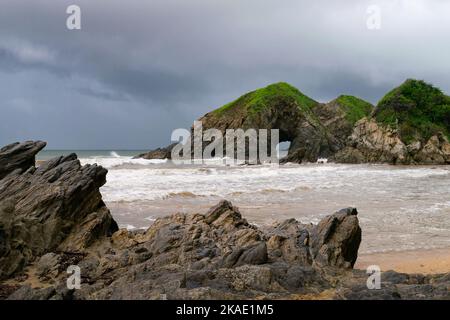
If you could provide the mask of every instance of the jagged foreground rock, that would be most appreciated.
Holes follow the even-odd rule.
[[[74,155],[50,160],[38,168],[33,167],[12,171],[0,181],[0,252],[2,279],[0,283],[0,297],[12,299],[240,299],[286,298],[290,299],[311,298],[382,298],[386,299],[405,298],[449,298],[450,275],[428,276],[399,274],[394,272],[384,273],[382,290],[368,290],[366,286],[367,277],[363,271],[351,270],[357,258],[361,235],[356,208],[344,209],[325,218],[317,225],[306,225],[292,219],[264,228],[258,228],[248,223],[230,202],[224,200],[204,214],[178,214],[158,219],[147,231],[131,232],[119,229],[102,201],[98,188],[105,182],[106,169],[96,166],[81,166]],[[80,290],[69,290],[66,285],[67,269],[71,265],[80,266],[82,281]],[[2,161],[7,156],[0,154]]]
[[[112,218],[102,199],[99,189],[106,181],[107,170],[95,165],[82,167],[74,154],[64,157],[59,157],[46,162],[38,168],[34,167],[34,155],[46,145],[42,142],[27,142],[22,144],[16,144],[2,148],[0,154],[0,163],[7,163],[8,174],[0,180],[0,279],[6,278],[20,271],[29,263],[37,257],[54,250],[67,251],[82,250],[98,240],[103,236],[109,236],[117,229],[117,225]],[[15,160],[10,163],[9,159]],[[23,165],[28,164],[28,168]]]

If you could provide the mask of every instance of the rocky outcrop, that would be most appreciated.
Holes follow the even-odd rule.
[[[364,118],[357,122],[346,147],[337,152],[333,157],[336,162],[345,163],[379,163],[402,164],[450,164],[450,144],[445,136],[441,134],[433,136],[423,144],[421,141],[415,141],[407,145],[402,141],[397,130],[381,126],[373,119]]]
[[[369,103],[356,97],[343,95],[328,103],[320,103],[306,96],[298,90],[286,83],[276,83],[246,94],[234,101],[205,115],[199,119],[202,123],[204,129],[218,129],[224,137],[227,129],[278,129],[280,142],[291,141],[288,155],[280,162],[315,162],[320,158],[327,158],[331,161],[343,163],[435,164],[449,164],[450,112],[450,98],[434,87],[422,81],[409,79],[382,98],[375,108]],[[167,158],[174,145],[160,149],[139,156],[146,158]],[[203,148],[209,144],[204,141]]]
[[[352,163],[375,162],[381,163],[385,162],[395,164],[406,163],[410,161],[406,145],[401,140],[396,132],[389,128],[380,127],[375,120],[364,118],[356,123],[354,130],[349,139],[348,146],[339,151],[334,157],[337,162],[344,163]]]
[[[420,141],[408,146],[411,156],[416,163],[431,164],[450,164],[450,144],[446,136],[442,134],[438,134],[431,137],[425,144],[421,149]]]
[[[357,210],[353,208],[347,208],[323,219],[312,231],[312,236],[311,247],[314,261],[321,266],[334,266],[344,268],[353,268],[356,261],[360,242],[361,242],[361,229],[358,222],[357,215]]]
[[[318,282],[327,282],[315,271],[313,251],[309,241],[312,234],[318,233],[315,226],[302,224],[294,220],[289,220],[263,230],[249,224],[241,215],[238,209],[227,201],[223,201],[204,214],[179,214],[159,219],[145,233],[135,234],[122,232],[113,236],[112,248],[117,252],[117,247],[126,248],[123,252],[115,254],[129,256],[128,261],[136,261],[125,273],[120,274],[115,271],[109,272],[109,276],[116,279],[111,285],[96,292],[95,296],[103,299],[118,298],[159,298],[163,294],[170,299],[221,298],[254,298],[260,295],[284,295],[305,290],[305,286]],[[319,244],[322,252],[324,246],[329,246],[343,261],[349,258],[339,253],[347,250],[341,246],[347,244],[346,240],[351,242],[354,247],[358,248],[360,240],[356,237],[351,239],[343,233],[342,224],[354,224],[354,228],[359,228],[357,219],[348,220],[338,212],[335,217],[340,217],[332,236],[320,239]],[[328,260],[327,266],[336,267],[351,268],[351,264],[343,265],[337,260]],[[338,243],[335,236],[347,239]],[[92,297],[93,293],[86,289],[85,293]],[[355,255],[350,260],[356,259]]]
[[[44,163],[37,169],[34,165],[34,155],[46,144],[41,142],[27,142],[4,148],[3,158],[9,168],[13,168],[12,164],[17,164],[18,168],[0,180],[0,279],[8,277],[22,271],[24,267],[38,257],[48,252],[57,250],[64,251],[75,251],[85,249],[103,236],[108,236],[117,230],[117,226],[103,202],[99,189],[106,181],[107,169],[94,165],[81,166],[75,154],[64,157],[59,157]],[[8,159],[13,159],[10,164]]]
[[[251,225],[242,217],[237,208],[227,201],[223,201],[204,214],[177,214],[159,219],[146,231],[132,232],[122,229],[95,246],[79,252],[58,251],[47,253],[29,267],[16,283],[11,280],[7,286],[0,286],[10,299],[233,299],[277,298],[294,299],[304,298],[351,299],[448,298],[449,278],[442,275],[424,276],[400,274],[390,271],[383,277],[383,290],[370,290],[366,288],[367,275],[362,271],[351,269],[356,259],[361,236],[356,210],[352,208],[342,210],[325,218],[317,225],[304,225],[293,218],[263,229]],[[74,264],[80,267],[82,280],[81,289],[71,290],[66,287],[67,267]],[[35,277],[32,285],[27,283],[27,277]]]
[[[138,158],[147,159],[171,159],[171,154],[173,147],[177,144],[172,144],[167,147],[163,148],[158,148],[142,154],[135,156],[134,159],[140,159]]]
[[[354,122],[364,116],[368,116],[373,107],[368,103],[354,97],[342,96],[326,104],[318,103],[287,83],[276,83],[246,94],[233,102],[206,114],[197,120],[202,123],[203,130],[218,129],[224,138],[228,129],[241,129],[245,130],[252,129],[279,129],[279,142],[291,141],[288,157],[283,162],[296,162],[309,161],[314,162],[321,157],[329,157],[344,146],[347,138],[351,133]],[[168,158],[174,145],[164,148],[159,148],[136,157],[148,159],[161,158]],[[208,146],[209,142],[203,142],[203,149]],[[270,141],[268,141],[268,150],[270,150]],[[226,143],[225,137],[222,143]]]
[[[370,162],[400,164],[450,164],[450,146],[448,139],[450,132],[450,97],[446,96],[442,91],[423,81],[409,79],[401,85],[384,96],[380,101],[369,119],[365,118],[357,122],[345,148],[338,151],[334,158],[337,162],[355,163]]]
[[[248,223],[230,202],[224,200],[204,214],[177,214],[159,219],[145,232],[116,231],[109,239],[97,232],[91,236],[103,242],[95,244],[84,242],[82,246],[66,247],[68,241],[64,240],[52,250],[48,250],[30,267],[46,289],[31,289],[25,285],[12,294],[11,298],[67,298],[67,291],[63,286],[67,277],[66,268],[72,264],[77,264],[81,269],[84,282],[83,288],[70,294],[73,299],[159,299],[162,294],[175,299],[241,297],[254,298],[258,295],[285,295],[291,292],[303,292],[307,284],[328,282],[314,269],[319,266],[351,269],[356,257],[361,238],[354,235],[355,229],[360,231],[355,209],[344,210],[330,216],[318,226],[304,225],[293,219],[275,225],[264,231]],[[79,230],[72,230],[74,234],[80,234]]]

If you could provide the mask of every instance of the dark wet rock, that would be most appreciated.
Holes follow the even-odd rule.
[[[5,300],[20,288],[23,286],[19,284],[9,285],[11,284],[0,283],[0,300]]]
[[[61,260],[61,256],[55,253],[48,253],[39,258],[39,259],[36,264],[36,271],[37,275],[41,278],[48,278],[46,279],[54,278],[58,276],[61,270],[60,271]]]
[[[46,143],[36,142],[34,148],[29,141],[26,148],[21,148],[23,158],[28,160],[20,161],[20,153],[14,151],[13,158],[15,162],[30,164],[28,168],[23,167],[12,172],[0,180],[0,279],[10,276],[20,271],[36,258],[53,251],[79,251],[91,245],[102,238],[107,237],[117,230],[117,226],[103,202],[99,189],[106,181],[107,169],[94,165],[81,166],[75,154],[56,158],[46,162],[37,168],[29,161],[30,157],[34,160],[34,152],[42,147]],[[29,149],[34,151],[31,157]]]
[[[357,216],[357,210],[354,208],[347,208],[323,219],[319,223],[311,232],[311,246],[314,261],[321,265],[334,266],[344,268],[352,268],[356,262],[360,241],[361,243],[361,230]]]
[[[138,155],[134,157],[135,159],[139,158],[148,159],[171,159],[171,153],[173,148],[176,144],[175,143],[163,148],[158,148],[142,154]]]
[[[379,289],[368,289],[366,284],[367,278],[367,274],[360,270],[354,270],[351,274],[345,277],[341,277],[336,291],[335,299],[341,299],[360,300],[364,299],[377,300],[421,300],[425,299],[446,300],[450,300],[450,283],[447,278],[442,282],[435,281],[449,276],[447,275],[423,275],[399,273],[392,271],[381,272],[381,283]]]
[[[408,283],[410,282],[410,276],[407,274],[402,273],[398,273],[392,270],[388,270],[390,271],[383,272],[383,281],[386,281],[393,284]]]
[[[46,143],[41,141],[28,141],[21,143],[14,143],[4,147],[0,149],[0,179],[4,178],[8,174],[16,170],[22,172],[27,170],[35,164],[35,158],[36,154],[46,146]]]
[[[226,256],[224,260],[223,267],[229,268],[249,264],[257,265],[266,263],[268,258],[267,253],[267,247],[265,242],[261,242],[256,245],[249,248],[239,248],[233,251],[227,256]]]
[[[267,244],[270,256],[273,259],[280,259],[285,262],[294,265],[312,265],[312,258],[309,244],[310,230],[311,226],[304,225],[294,219],[289,219],[276,225],[267,231],[267,235],[268,239]]]
[[[62,273],[65,273],[68,267],[72,265],[76,265],[87,255],[83,253],[71,252],[60,252],[56,253],[52,252],[44,255],[39,258],[35,264],[35,274],[40,280],[49,281],[57,277]]]
[[[8,297],[8,300],[48,300],[52,298],[56,293],[56,289],[53,287],[41,288],[35,289],[33,288],[29,285],[25,285],[23,286]]]
[[[233,208],[233,206],[230,202],[226,200],[222,200],[215,206],[209,209],[205,216],[205,222],[209,224],[210,224],[219,218],[224,212],[229,211],[235,212],[238,210],[235,208]]]

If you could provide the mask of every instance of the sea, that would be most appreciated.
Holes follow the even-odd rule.
[[[189,213],[195,212],[202,213],[222,199],[230,200],[250,223],[261,226],[268,225],[293,217],[303,223],[316,223],[329,214],[346,207],[356,207],[363,232],[360,254],[421,249],[450,248],[450,166],[422,166],[356,165],[322,163],[273,165],[225,166],[221,165],[223,159],[214,159],[203,165],[176,165],[168,160],[131,159],[145,150],[46,150],[38,155],[37,160],[47,160],[56,156],[76,153],[82,164],[98,164],[108,169],[107,182],[101,189],[103,198],[119,225],[130,230],[148,228],[157,218],[178,212]]]

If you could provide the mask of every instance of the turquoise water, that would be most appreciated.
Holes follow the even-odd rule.
[[[105,158],[132,157],[142,153],[149,151],[147,150],[44,150],[37,154],[37,160],[46,160],[63,155],[68,155],[72,153],[77,153],[78,158],[82,159],[91,158],[99,158],[97,157]]]

